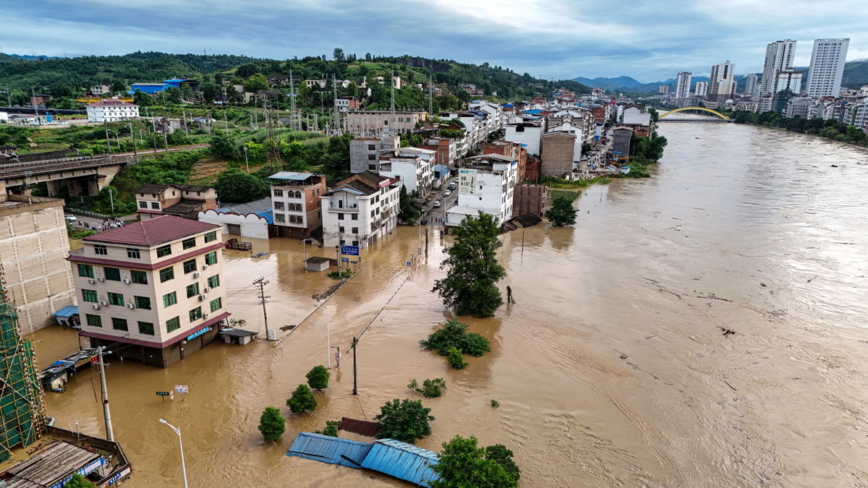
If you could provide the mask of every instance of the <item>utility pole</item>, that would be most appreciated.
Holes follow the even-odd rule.
[[[264,286],[270,282],[265,280],[263,276],[253,282],[254,285],[259,285],[260,289],[260,294],[258,298],[260,298],[262,303],[266,333],[266,340],[273,340],[270,333],[268,329],[267,319],[266,300],[272,297],[264,295]]]
[[[104,126],[108,149],[110,156],[112,153],[112,149],[111,149],[109,133],[107,127],[107,122],[104,118]]]
[[[132,125],[130,122],[128,125],[130,129],[130,132],[132,140],[134,152],[134,160],[137,164],[138,161],[137,152],[136,142],[135,139],[135,135],[133,131]]]
[[[340,116],[339,111],[337,108],[337,92],[335,75],[333,73],[333,95],[334,101],[333,106],[334,104],[334,135],[339,135],[340,125]]]
[[[37,117],[37,122],[38,120],[38,114],[39,116],[38,110],[38,106],[35,95],[35,90],[32,86],[31,88],[32,96],[32,100],[31,100],[33,105],[35,114]]]
[[[228,135],[228,121],[226,111],[224,107],[224,123],[225,135],[229,136]]]
[[[168,152],[167,129],[166,125],[168,125],[169,121],[170,120],[166,119],[166,124],[163,124],[163,131],[164,141],[165,151]]]
[[[105,371],[103,357],[104,345],[98,348],[99,365],[100,379],[101,385],[103,406],[107,440],[114,441],[113,430],[111,420],[105,375]]]
[[[187,122],[185,109],[182,109],[182,114],[184,123],[185,131],[185,135],[189,135],[188,128],[188,124]]]
[[[111,205],[112,214],[114,214],[113,197],[112,190],[113,189],[109,188],[110,201]]]
[[[308,270],[307,267],[307,261],[306,244],[308,239],[306,238],[302,240],[303,244],[304,257],[305,269],[306,274]]]
[[[331,370],[331,363],[330,340],[330,334],[329,317],[328,308],[324,306],[325,310],[327,327],[327,345],[328,369]]]
[[[429,76],[429,109],[428,113],[430,118],[433,114],[433,88],[432,79],[430,75]]]
[[[390,112],[390,124],[394,126],[395,122],[395,108],[394,89],[395,81],[394,76],[394,72],[392,69],[391,73],[390,86],[391,91]],[[390,133],[394,127],[392,127],[389,131]]]
[[[356,348],[358,341],[358,339],[354,337],[352,346],[353,350],[353,369],[354,383],[353,394],[358,396],[357,383],[357,367],[356,352]]]

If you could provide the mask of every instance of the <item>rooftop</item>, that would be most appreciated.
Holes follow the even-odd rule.
[[[370,171],[366,171],[353,175],[338,183],[335,188],[326,193],[327,196],[340,191],[349,191],[352,193],[364,195],[372,195],[377,193],[381,188],[390,184],[399,182],[397,178],[390,178],[379,175]]]
[[[137,107],[137,105],[119,100],[109,99],[101,100],[101,101],[90,104],[89,106],[94,107],[94,106],[98,107],[107,106],[107,107],[122,106]]]
[[[85,237],[84,241],[91,243],[100,243],[123,244],[150,247],[169,242],[210,230],[219,228],[219,226],[196,221],[170,215],[163,216],[127,225],[123,227],[92,236]]]
[[[308,173],[281,171],[268,177],[272,180],[295,181],[302,182],[311,179],[315,177],[319,177],[320,175]]]

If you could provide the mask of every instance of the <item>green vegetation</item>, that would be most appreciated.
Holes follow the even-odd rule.
[[[481,212],[478,217],[467,216],[455,230],[455,243],[448,250],[449,257],[441,264],[441,269],[447,269],[447,278],[435,281],[433,290],[439,293],[447,306],[455,309],[458,315],[475,314],[479,317],[490,317],[503,302],[500,292],[496,285],[506,274],[504,268],[497,262],[496,251],[503,245],[498,238],[499,232],[495,217]]]
[[[294,391],[291,398],[287,400],[287,404],[293,414],[302,413],[308,410],[312,411],[316,409],[317,405],[317,402],[310,388],[306,385],[302,384]]]
[[[326,420],[326,428],[322,431],[316,430],[315,433],[327,436],[338,437],[338,428],[340,425],[340,421],[332,421]]]
[[[466,487],[483,488],[497,488],[516,487],[520,476],[520,470],[512,459],[513,453],[501,445],[495,445],[483,448],[477,448],[477,439],[473,436],[468,439],[457,436],[450,441],[443,444],[443,451],[438,454],[438,463],[432,466],[432,470],[439,475],[439,479],[431,481],[431,488],[462,488]]]
[[[567,180],[550,176],[541,176],[539,183],[552,189],[574,190],[579,189],[586,188],[594,184],[609,184],[612,179],[605,177],[597,177],[589,179],[571,180]]]
[[[69,240],[79,240],[91,235],[97,234],[97,231],[88,229],[74,227],[70,222],[66,222],[67,232]]]
[[[277,407],[267,407],[261,415],[259,429],[266,441],[275,441],[280,438],[285,431],[285,421]]]
[[[557,190],[549,189],[549,200],[553,201],[557,199],[565,199],[571,202],[575,201],[580,195],[580,190]]]
[[[858,128],[833,120],[825,120],[818,118],[808,119],[801,117],[786,118],[776,112],[767,112],[760,114],[743,111],[726,111],[726,115],[734,119],[735,123],[759,125],[766,127],[782,129],[793,132],[811,134],[835,141],[868,147],[868,136]]]
[[[347,269],[340,272],[333,270],[328,272],[327,275],[329,278],[338,279],[345,279],[350,277],[355,273],[351,270]]]
[[[64,486],[67,488],[96,488],[96,485],[88,481],[85,477],[80,474],[76,473],[72,477]]]
[[[447,357],[447,363],[454,369],[463,369],[469,364],[464,361],[463,355],[460,350],[456,347],[452,347],[448,350]]]
[[[554,226],[559,227],[574,225],[576,221],[577,211],[573,204],[573,200],[566,198],[554,198],[551,205],[550,209],[546,212],[545,216]]]
[[[490,403],[493,408],[498,408],[499,406],[499,402],[496,400],[492,399],[491,401],[490,399]]]
[[[421,215],[421,206],[418,201],[418,192],[414,190],[414,191],[408,194],[406,187],[402,185],[400,190],[399,207],[399,219],[403,222],[410,224],[416,223]]]
[[[413,378],[407,387],[411,390],[421,394],[426,398],[434,398],[442,396],[442,390],[447,388],[445,382],[442,378],[438,378],[434,379],[424,379],[422,388],[419,387],[418,382]]]
[[[467,330],[469,326],[456,320],[450,320],[440,329],[429,335],[428,339],[420,341],[420,346],[425,349],[437,351],[440,356],[447,356],[451,348],[456,348],[462,353],[468,354],[475,357],[480,357],[486,352],[490,351],[489,341],[484,337],[476,333],[468,333]]]
[[[248,202],[265,198],[270,195],[270,188],[267,182],[263,179],[247,173],[235,168],[230,168],[218,176],[215,187],[222,202]]]
[[[417,440],[432,434],[429,422],[436,419],[429,415],[431,409],[423,407],[421,401],[412,401],[405,399],[401,401],[396,399],[381,406],[381,412],[374,418],[381,430],[376,436],[378,439],[389,438],[412,444]]]
[[[318,365],[311,369],[306,376],[309,385],[311,389],[320,390],[327,388],[330,376],[329,372],[323,365]]]

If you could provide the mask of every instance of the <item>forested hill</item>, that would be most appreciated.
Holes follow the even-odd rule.
[[[207,81],[227,81],[233,77],[245,79],[254,74],[261,73],[267,76],[289,74],[290,70],[300,79],[318,78],[335,76],[339,79],[362,79],[374,75],[388,76],[392,72],[411,83],[426,83],[430,75],[436,83],[454,87],[459,84],[474,84],[488,95],[496,92],[498,99],[511,100],[551,94],[552,88],[561,87],[580,93],[587,93],[590,89],[586,86],[570,80],[551,81],[535,78],[526,73],[518,74],[509,69],[484,63],[479,65],[407,56],[387,57],[344,55],[340,49],[336,49],[333,58],[317,57],[296,58],[283,61],[231,55],[171,54],[151,52],[138,52],[120,56],[88,56],[84,57],[28,60],[0,54],[0,86],[11,89],[14,98],[24,98],[31,88],[57,96],[78,96],[89,86],[99,83],[129,86],[133,82],[156,82],[175,77],[186,77]]]

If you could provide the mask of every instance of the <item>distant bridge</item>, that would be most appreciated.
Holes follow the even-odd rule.
[[[660,115],[659,120],[661,120],[669,115],[680,112],[687,111],[698,111],[710,113],[718,117],[724,121],[730,121],[730,118],[714,110],[703,107],[683,107],[672,110]]]

